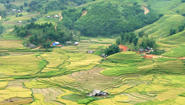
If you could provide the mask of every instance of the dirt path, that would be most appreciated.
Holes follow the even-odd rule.
[[[141,9],[144,9],[144,13],[145,15],[149,13],[149,9],[143,6],[141,6]]]
[[[59,17],[60,15],[59,21],[61,21],[63,19],[62,12],[59,12]]]
[[[185,57],[180,57],[182,58],[177,58],[182,60],[185,59]]]
[[[87,10],[85,10],[84,12],[83,10],[81,17],[86,15],[87,14]]]
[[[119,49],[123,50],[121,51],[123,52],[127,51],[128,47],[123,45],[119,45]]]
[[[38,49],[42,47],[43,46],[38,46],[38,47],[34,49]]]

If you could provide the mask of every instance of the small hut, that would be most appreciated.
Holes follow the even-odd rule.
[[[98,90],[95,89],[92,93],[89,94],[89,96],[95,96],[93,97],[98,96],[107,96],[108,94],[109,93]]]
[[[79,45],[79,42],[75,42],[74,45]]]
[[[26,46],[32,49],[36,48],[36,45],[32,44],[30,44],[28,45]]]

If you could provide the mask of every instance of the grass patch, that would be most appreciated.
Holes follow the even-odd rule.
[[[168,52],[162,55],[165,55],[163,56],[174,57],[185,57],[185,45],[180,45],[179,47],[175,48]]]

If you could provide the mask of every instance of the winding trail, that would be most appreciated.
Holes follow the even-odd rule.
[[[141,6],[141,9],[144,9],[144,13],[145,15],[149,13],[149,9],[143,6]]]
[[[60,15],[59,21],[61,21],[63,19],[62,12],[59,12],[59,17]]]

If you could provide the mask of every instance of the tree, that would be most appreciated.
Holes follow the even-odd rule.
[[[137,46],[138,40],[140,39],[136,38],[134,40],[134,46]]]
[[[18,35],[18,36],[23,37],[27,36],[26,35],[26,31],[25,30],[21,30]]]
[[[146,48],[147,46],[146,42],[142,42],[140,45],[140,47]]]
[[[106,55],[110,55],[120,52],[119,46],[115,44],[114,44],[110,46],[106,49],[105,48],[105,53]]]
[[[119,45],[121,44],[121,38],[117,38],[116,40],[116,44]]]
[[[144,31],[143,30],[138,33],[139,37],[143,37],[144,35]]]
[[[182,3],[185,3],[185,0],[181,0]]]
[[[24,6],[27,7],[28,5],[28,3],[24,2]]]
[[[179,31],[179,32],[183,31],[185,27],[183,26],[185,25],[182,25],[178,27]]]
[[[170,35],[176,34],[176,29],[170,29]]]

